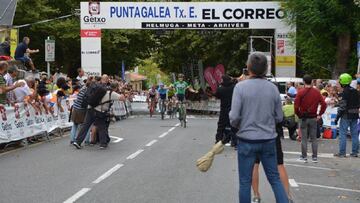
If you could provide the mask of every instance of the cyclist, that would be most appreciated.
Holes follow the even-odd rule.
[[[184,76],[183,74],[179,74],[178,77],[178,82],[177,80],[174,84],[174,87],[176,91],[176,94],[178,101],[183,102],[185,99],[185,93],[187,88],[190,92],[197,93],[185,80],[184,82]]]
[[[152,102],[156,103],[154,105],[154,109],[156,106],[157,96],[157,92],[156,87],[154,84],[149,90],[147,95],[148,107],[150,110],[151,106],[152,104],[153,106]]]
[[[160,82],[159,87],[157,91],[159,96],[157,97],[160,98],[159,111],[161,111],[161,107],[160,106],[164,104],[164,106],[167,98],[168,89],[166,88],[165,87],[163,83],[161,83]],[[165,103],[162,103],[163,102]]]

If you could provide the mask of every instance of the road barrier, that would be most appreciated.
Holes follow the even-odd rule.
[[[186,107],[187,107],[187,110],[211,112],[220,112],[220,100],[202,100],[200,101],[187,101],[188,103]]]
[[[70,99],[61,101],[61,108],[59,108],[57,104],[53,104],[51,108],[51,112],[46,113],[43,108],[39,108],[36,110],[31,105],[23,103],[18,103],[13,106],[6,106],[0,105],[0,112],[1,116],[0,123],[0,144],[20,140],[37,135],[44,134],[49,138],[48,134],[58,129],[63,129],[70,128],[73,124],[69,121],[70,107],[72,106],[73,100]],[[112,111],[115,116],[124,117],[130,113],[129,108],[126,107],[126,103],[120,101],[116,101],[112,107]]]

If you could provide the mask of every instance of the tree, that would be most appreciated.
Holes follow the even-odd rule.
[[[297,25],[296,42],[298,51],[305,70],[315,73],[319,73],[319,69],[328,69],[328,74],[335,78],[340,74],[344,72],[354,72],[354,68],[349,66],[356,60],[354,52],[356,39],[360,31],[360,7],[352,0],[286,0],[283,4],[288,13],[288,22],[293,25]],[[321,75],[314,75],[318,77]]]

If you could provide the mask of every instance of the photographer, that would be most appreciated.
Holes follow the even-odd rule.
[[[110,140],[109,139],[108,131],[108,127],[110,116],[109,114],[112,103],[117,100],[125,101],[124,96],[117,93],[116,92],[118,88],[118,83],[110,83],[111,90],[107,90],[105,94],[102,98],[99,104],[90,108],[88,108],[85,116],[84,121],[76,138],[76,140],[73,144],[77,149],[81,149],[81,144],[84,140],[87,132],[91,125],[96,126],[96,130],[98,134],[100,143],[100,149],[106,149]],[[88,87],[91,88],[93,87]]]
[[[307,140],[309,135],[312,142],[312,162],[316,163],[318,162],[317,155],[318,147],[317,136],[317,122],[325,111],[326,109],[326,104],[318,89],[313,88],[312,81],[312,77],[309,75],[305,75],[303,78],[305,84],[305,88],[301,89],[296,96],[295,101],[295,111],[296,115],[300,118],[300,126],[302,138],[301,141],[302,156],[299,158],[307,164]],[[318,115],[318,106],[321,105],[321,109]]]

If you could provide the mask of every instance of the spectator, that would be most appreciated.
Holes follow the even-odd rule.
[[[86,77],[84,70],[81,68],[80,67],[77,71],[78,73],[78,77],[77,75],[76,79],[79,80],[80,85],[82,86],[86,83],[83,81],[87,79],[87,75]]]
[[[300,158],[301,161],[304,161],[304,163],[307,163],[307,141],[309,135],[312,143],[312,161],[317,164],[318,160],[317,153],[318,148],[317,135],[317,121],[321,119],[322,114],[326,111],[326,104],[323,98],[320,93],[320,91],[312,86],[312,77],[309,75],[305,75],[303,79],[305,84],[305,88],[301,89],[298,93],[295,99],[295,111],[296,115],[300,118],[300,128],[302,137],[301,142],[301,146],[302,154]],[[321,105],[321,109],[318,115],[318,106]]]
[[[233,92],[234,86],[235,88],[236,82],[230,76],[226,75],[225,74],[222,78],[223,82],[221,84],[217,89],[215,94],[216,98],[220,99],[220,112],[218,124],[217,131],[215,138],[215,142],[223,141],[223,144],[227,143],[231,138],[231,146],[235,147],[236,145],[236,138],[233,136],[230,137],[230,135],[235,135],[236,133],[236,129],[230,127],[229,114],[231,108],[231,104]],[[225,134],[226,132],[229,136],[229,137]],[[225,139],[224,138],[225,135]]]
[[[297,124],[297,120],[294,109],[294,105],[291,99],[290,98],[286,98],[286,101],[284,106],[283,107],[284,117],[284,121],[283,123],[284,127],[287,127],[289,132],[289,137],[294,140],[296,139],[295,133],[298,125]]]
[[[87,88],[90,86],[93,81],[90,78],[86,83],[84,87],[79,91],[72,107],[71,116],[71,121],[73,121],[73,124],[70,135],[71,141],[70,139],[70,144],[74,144],[78,130],[79,125],[83,123],[86,114],[87,102],[85,101]],[[86,136],[86,143],[90,143],[90,130],[88,130]]]
[[[8,72],[4,77],[4,78],[6,82],[6,86],[12,86],[14,83],[16,79],[18,72],[18,70],[16,66],[13,66],[9,67],[7,72]],[[13,105],[15,103],[16,99],[14,92],[15,91],[9,91],[7,94],[7,99],[9,104]]]
[[[18,60],[22,61],[25,64],[29,64],[32,71],[36,71],[34,64],[32,60],[29,56],[29,54],[36,53],[40,52],[39,51],[38,49],[34,50],[29,49],[28,46],[30,42],[30,38],[28,37],[24,37],[23,40],[23,42],[18,45],[15,51],[15,59]]]
[[[85,137],[87,132],[93,124],[96,126],[96,130],[99,136],[100,145],[100,149],[106,149],[110,140],[108,133],[108,125],[107,123],[109,118],[108,115],[111,105],[113,101],[120,100],[124,101],[125,99],[123,95],[120,95],[115,92],[118,86],[118,83],[111,83],[111,90],[108,90],[97,107],[88,109],[82,125],[74,143],[73,144],[77,149],[81,149],[81,144]]]
[[[276,202],[284,203],[289,201],[287,194],[282,183],[281,183],[277,166],[276,149],[276,144],[275,140],[277,136],[275,129],[275,125],[283,120],[283,115],[281,101],[277,87],[273,84],[265,79],[268,65],[266,56],[262,53],[256,52],[250,55],[248,59],[247,66],[250,75],[250,79],[239,82],[235,87],[233,94],[231,109],[229,116],[232,127],[239,129],[237,133],[238,141],[238,164],[240,184],[239,198],[241,203],[251,203],[251,190],[252,176],[255,159],[258,157],[263,164],[264,170],[275,194]]]
[[[295,87],[294,88],[294,83],[292,82],[288,82],[287,85],[287,89],[288,87],[287,92],[287,96],[289,96],[291,98],[295,98],[297,93],[297,91]]]
[[[10,37],[6,37],[4,43],[3,41],[0,45],[0,56],[10,56],[11,52],[10,54]]]
[[[19,87],[21,87],[25,85],[25,83],[23,82],[19,82],[11,86],[6,86],[6,81],[4,77],[4,76],[7,71],[8,67],[8,63],[5,61],[0,61],[0,104],[4,105],[7,104],[6,93],[7,93]]]
[[[340,119],[339,134],[339,152],[334,154],[334,156],[341,157],[346,157],[346,140],[348,129],[349,127],[352,140],[352,153],[349,155],[352,157],[358,157],[359,149],[359,138],[358,140],[359,135],[357,131],[357,122],[359,118],[359,109],[360,103],[359,96],[359,92],[355,89],[350,86],[352,79],[351,75],[346,73],[339,76],[339,84],[343,87],[343,92],[341,95],[341,99],[339,103],[339,106],[335,122],[336,125]]]
[[[20,80],[17,82],[25,82],[25,85],[22,87],[15,89],[14,92],[16,100],[16,103],[24,102],[25,101],[29,101],[35,97],[28,98],[33,95],[34,91],[33,91],[29,88],[32,87],[35,85],[35,80],[33,77],[29,76],[24,80]]]

